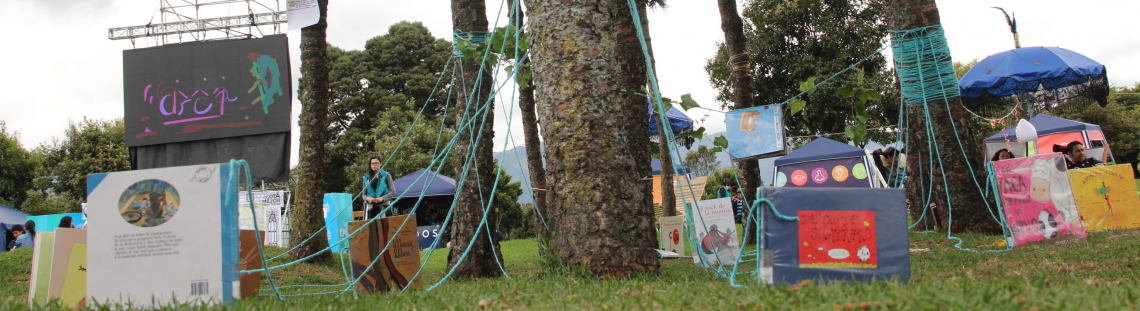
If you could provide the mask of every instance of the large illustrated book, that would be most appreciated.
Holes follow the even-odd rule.
[[[88,176],[88,216],[94,224],[88,228],[88,304],[130,304],[137,308],[148,308],[172,302],[213,305],[231,302],[238,293],[238,238],[237,185],[229,187],[231,168],[230,164],[209,164],[155,169],[93,174]]]
[[[354,232],[363,227],[363,229],[351,238],[352,278],[360,278],[354,289],[359,293],[371,293],[403,289],[408,286],[422,290],[422,278],[411,280],[420,267],[419,249],[415,214],[375,219],[371,224],[366,221],[356,221],[348,223],[349,232]]]

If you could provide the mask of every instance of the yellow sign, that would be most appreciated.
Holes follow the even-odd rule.
[[[1074,197],[1085,224],[1085,230],[1094,231],[1136,228],[1140,228],[1140,199],[1137,195],[1137,189],[1131,164],[1118,165],[1069,170],[1069,174]]]

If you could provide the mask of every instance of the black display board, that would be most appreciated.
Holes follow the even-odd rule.
[[[286,132],[290,131],[292,92],[287,36],[283,35],[271,35],[258,39],[197,42],[123,51],[124,107],[126,146],[132,147]]]
[[[268,182],[286,182],[289,178],[290,132],[266,134],[154,145],[129,147],[132,169],[145,169],[227,162],[232,159],[245,159],[249,166],[253,183]]]

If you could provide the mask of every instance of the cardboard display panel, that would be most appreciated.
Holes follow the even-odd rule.
[[[415,214],[380,218],[370,224],[366,221],[354,221],[348,223],[349,232],[354,232],[362,227],[365,228],[351,238],[352,277],[361,279],[355,285],[354,289],[357,293],[365,294],[402,289],[409,286],[416,289],[422,289],[422,277],[409,281],[420,268],[419,243],[417,235]]]
[[[1051,153],[993,162],[994,169],[1005,219],[1013,231],[1009,243],[1014,243],[1015,247],[1032,243],[1046,243],[1085,238],[1085,233],[1073,195],[1068,172],[1063,156],[1059,153]]]
[[[1137,190],[1132,168],[1130,163],[1110,166],[1087,168],[1068,171],[1074,197],[1086,230],[1094,231],[1140,228],[1140,198],[1137,194]]]

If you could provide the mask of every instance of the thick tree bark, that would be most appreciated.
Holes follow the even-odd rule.
[[[455,267],[455,276],[460,278],[479,277],[500,277],[502,273],[496,261],[503,262],[498,240],[492,241],[489,237],[497,229],[496,222],[488,220],[484,229],[478,230],[484,215],[484,205],[494,196],[491,192],[495,182],[495,175],[492,164],[493,115],[493,101],[488,97],[492,90],[491,75],[484,73],[480,83],[476,84],[482,59],[460,59],[464,72],[465,85],[470,89],[457,91],[455,107],[457,116],[457,128],[468,122],[475,122],[466,128],[458,130],[458,139],[455,145],[456,177],[468,176],[462,186],[462,193],[456,198],[457,202],[452,216],[451,249],[448,258],[448,269]],[[483,0],[452,0],[453,26],[455,30],[467,32],[476,31],[488,31],[485,4]],[[463,262],[458,261],[470,244],[471,250]],[[497,213],[493,209],[487,213],[487,219],[495,219]],[[480,107],[489,102],[489,107],[479,113]],[[473,155],[473,164],[468,158]]]
[[[1002,232],[1000,226],[989,214],[986,202],[993,206],[991,198],[983,197],[971,173],[978,178],[977,183],[986,188],[985,173],[980,150],[968,125],[969,119],[958,96],[945,101],[939,100],[927,103],[934,136],[927,132],[926,111],[922,105],[910,105],[906,107],[910,116],[908,124],[907,167],[910,183],[907,188],[907,195],[913,219],[918,220],[925,206],[923,190],[932,191],[933,215],[929,211],[926,217],[932,217],[932,225],[944,230],[950,220],[948,207],[953,207],[952,232],[966,231],[993,234]],[[890,3],[888,22],[891,29],[904,30],[939,24],[940,17],[934,0],[895,0]],[[935,150],[931,150],[928,144],[933,137],[936,141]],[[932,229],[920,222],[916,229]],[[951,66],[952,60],[946,59],[944,66]],[[933,174],[933,183],[929,184],[929,174]],[[934,154],[938,158],[931,159],[929,154]]]
[[[753,107],[752,78],[751,74],[752,68],[746,49],[746,40],[743,29],[744,25],[737,9],[736,0],[717,0],[721,17],[721,25],[729,55],[728,65],[732,68],[732,77],[734,101],[734,109],[743,109]],[[760,172],[757,160],[749,160],[738,163],[740,172],[740,178],[743,184],[740,188],[744,195],[746,205],[750,205],[756,198],[756,189],[761,186]],[[752,226],[744,233],[749,237],[755,237],[756,226]],[[749,240],[749,245],[758,242],[753,238]],[[744,211],[746,216],[749,211]]]
[[[519,105],[524,133],[524,139],[527,156],[527,163],[530,174],[533,198],[537,212],[535,217],[547,217],[547,208],[545,192],[546,184],[546,178],[545,169],[543,165],[542,148],[539,137],[535,103],[533,79],[519,89]],[[519,28],[518,33],[522,34],[526,31],[522,26],[525,16],[521,5],[516,17],[512,15],[511,24]],[[546,229],[543,218],[535,219],[539,231],[543,233]],[[530,62],[529,57],[516,67],[520,68]],[[513,6],[514,0],[507,0]]]
[[[301,44],[301,92],[302,112],[299,118],[300,136],[299,161],[297,168],[299,172],[295,191],[298,193],[294,211],[291,215],[292,235],[296,238],[290,239],[294,246],[324,227],[323,203],[325,146],[327,135],[327,120],[329,104],[329,71],[326,36],[327,20],[327,0],[318,0],[320,15],[318,23],[302,29]],[[314,254],[327,247],[327,240],[318,238],[296,248],[293,255],[300,258]],[[326,252],[314,259],[323,261],[331,256]]]
[[[542,123],[548,174],[547,197],[554,254],[572,266],[583,266],[596,275],[604,277],[620,277],[659,272],[651,210],[647,203],[647,124],[644,99],[621,98],[621,88],[644,86],[644,65],[637,68],[636,61],[645,61],[634,52],[637,43],[631,11],[624,0],[588,0],[568,2],[559,0],[530,0],[528,5],[530,21],[538,116]],[[638,68],[642,73],[638,82]]]

